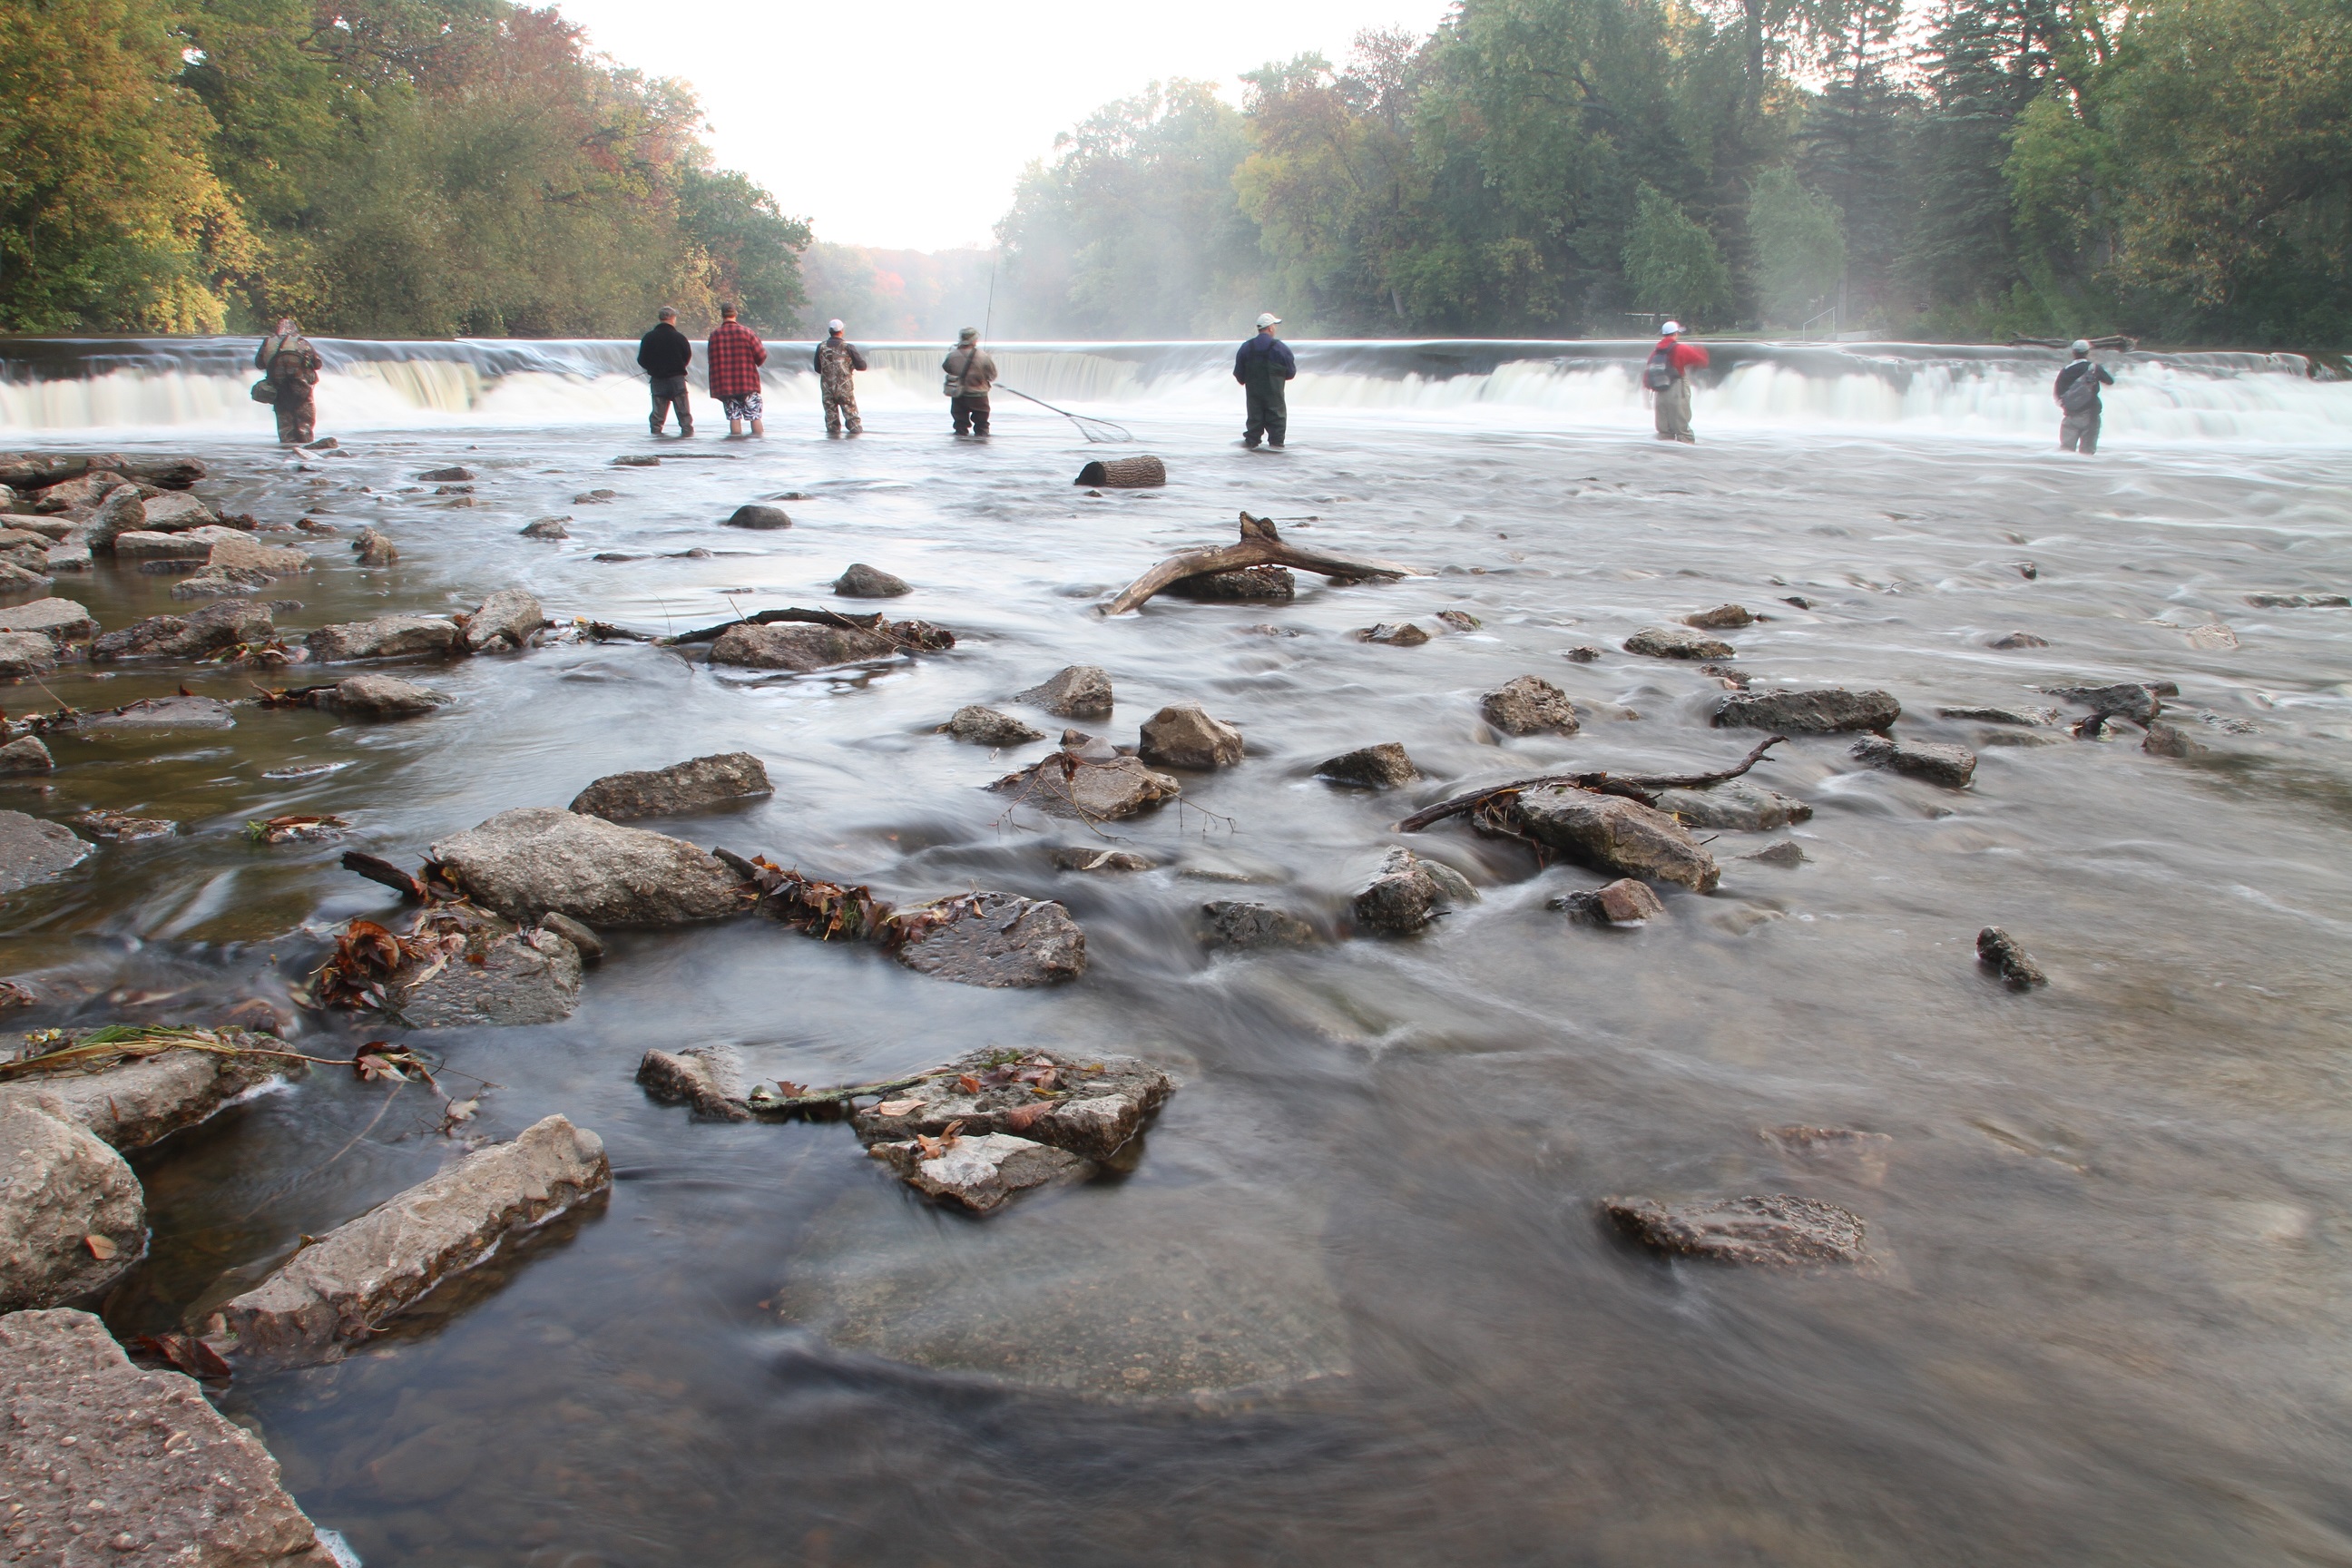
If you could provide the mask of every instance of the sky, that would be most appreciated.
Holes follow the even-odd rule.
[[[1023,168],[1096,107],[1172,77],[1211,80],[1239,104],[1238,73],[1312,49],[1341,61],[1359,29],[1391,26],[1426,34],[1448,9],[1444,0],[1176,0],[1171,4],[1064,0],[840,0],[831,5],[704,0],[558,0],[562,14],[587,27],[592,47],[628,68],[691,83],[712,126],[711,143],[722,165],[745,171],[772,192],[786,213],[813,218],[818,240],[924,250],[988,243]]]

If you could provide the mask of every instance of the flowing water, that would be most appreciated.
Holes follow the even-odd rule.
[[[369,1563],[2352,1563],[2352,609],[2253,607],[2252,593],[2340,593],[2352,571],[2352,388],[2250,356],[2134,357],[2110,397],[2106,452],[2093,461],[2047,451],[2051,361],[2006,352],[1747,347],[1719,354],[1695,448],[1645,432],[1627,345],[1306,345],[1291,449],[1235,447],[1220,350],[1176,344],[1001,356],[1023,388],[1134,429],[1166,489],[1088,496],[1069,479],[1092,452],[1043,412],[1003,399],[985,445],[950,440],[921,351],[888,351],[867,382],[868,436],[825,442],[804,376],[776,371],[765,442],[648,443],[614,345],[332,345],[320,425],[344,454],[282,456],[239,401],[244,346],[19,345],[0,405],[17,445],[193,451],[214,500],[269,521],[327,521],[313,572],[280,588],[303,627],[389,611],[469,607],[485,591],[656,632],[826,594],[852,561],[915,584],[890,609],[951,627],[951,654],[803,678],[719,673],[650,646],[566,644],[422,671],[454,705],[422,721],[241,710],[236,728],[126,740],[58,737],[58,772],[0,803],[58,818],[94,805],[176,818],[176,837],[103,847],[68,879],[6,901],[0,970],[42,990],[32,1021],[200,1016],[244,995],[283,996],[340,921],[388,910],[343,847],[413,862],[434,838],[516,805],[562,805],[591,778],[745,748],[765,760],[772,800],[653,826],[912,898],[973,885],[1063,900],[1087,931],[1091,967],[1045,992],[974,990],[761,924],[616,934],[563,1025],[415,1036],[500,1137],[561,1110],[605,1140],[618,1179],[608,1198],[499,1254],[337,1366],[239,1382],[226,1405]],[[1548,899],[1603,879],[1457,825],[1412,837],[1483,897],[1411,940],[1336,939],[1348,898],[1416,806],[1477,783],[1567,770],[1711,767],[1754,738],[1706,722],[1722,686],[1696,668],[1616,651],[1634,629],[1729,600],[1770,618],[1728,636],[1757,685],[1838,683],[1894,691],[1902,736],[1982,747],[1964,793],[1863,769],[1825,738],[1781,748],[1756,781],[1813,804],[1793,831],[1720,835],[1714,896],[1667,897],[1667,915],[1618,932],[1566,924]],[[826,1125],[718,1125],[650,1101],[631,1074],[646,1047],[730,1041],[762,1079],[856,1081],[980,1047],[1135,1051],[1182,1083],[1138,1156],[980,1223],[928,1205]],[[263,1095],[142,1155],[152,1255],[106,1304],[125,1333],[163,1327],[220,1287],[433,1171],[453,1151],[423,1094],[325,1073]],[[980,788],[1045,744],[994,755],[931,731],[1086,662],[1115,680],[1128,742],[1168,702],[1196,700],[1247,732],[1240,767],[1186,777],[1183,805],[1101,829],[1159,868],[1120,876],[1055,871],[1055,845],[1103,842]],[[1866,1219],[1877,1266],[1796,1274],[1668,1263],[1630,1248],[1596,1217],[1615,1193],[1669,1199],[1792,1191]],[[1305,543],[1430,574],[1358,587],[1305,578],[1287,606],[1155,603],[1106,621],[1093,605],[1181,548],[1229,540],[1241,508]],[[2169,679],[2201,756],[2158,757],[2135,742],[1936,716],[1940,707],[2052,702],[2036,687]],[[1336,938],[1305,951],[1210,956],[1196,910],[1213,898],[1257,898],[1308,915]],[[1522,673],[1562,686],[1588,717],[1576,737],[1509,739],[1488,731],[1477,695]],[[238,695],[243,678],[209,669],[65,673],[48,684],[79,707],[175,690]],[[1429,777],[1384,797],[1311,777],[1339,751],[1401,741]],[[64,582],[109,626],[171,608],[169,580],[104,568]],[[1813,1163],[1760,1136],[1790,1123],[1891,1137],[1882,1162]],[[2053,977],[2016,995],[1981,973],[1979,927],[2000,924]],[[337,812],[343,843],[263,847],[247,821]],[[737,504],[795,492],[788,531],[717,526]],[[342,547],[367,522],[394,537],[396,566],[362,570]],[[414,476],[461,462],[480,474],[468,509]],[[1426,647],[1360,643],[1362,626],[1414,618]],[[306,1018],[322,1055],[384,1031]],[[1807,856],[1787,868],[1741,858],[1792,837]],[[572,538],[517,537],[528,521],[569,514]]]

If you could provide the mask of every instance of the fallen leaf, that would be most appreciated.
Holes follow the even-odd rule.
[[[874,1108],[877,1114],[890,1117],[898,1117],[908,1115],[921,1109],[923,1102],[916,1098],[881,1102]]]
[[[182,1332],[138,1336],[125,1346],[138,1360],[161,1362],[198,1379],[226,1380],[232,1376],[232,1367],[210,1344],[196,1337]]]
[[[100,1260],[110,1260],[117,1257],[120,1249],[117,1243],[103,1235],[90,1234],[85,1237],[84,1245],[94,1258]]]
[[[967,1094],[976,1094],[981,1092],[982,1086],[979,1079],[970,1074],[959,1075],[958,1084]]]
[[[1007,1131],[1015,1133],[1024,1132],[1054,1108],[1053,1101],[1039,1101],[1018,1107],[1005,1113],[1002,1121]]]

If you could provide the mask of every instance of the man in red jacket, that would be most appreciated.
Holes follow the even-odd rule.
[[[1662,327],[1662,336],[1644,367],[1644,384],[1654,393],[1656,437],[1696,444],[1691,426],[1691,391],[1688,370],[1709,365],[1709,356],[1705,349],[1681,342],[1685,328],[1671,320]]]
[[[710,395],[720,398],[731,436],[740,436],[747,421],[753,437],[764,437],[763,405],[760,370],[768,354],[758,336],[739,321],[736,305],[727,302],[720,306],[721,323],[711,331],[706,349]]]

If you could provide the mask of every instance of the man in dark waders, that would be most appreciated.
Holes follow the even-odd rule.
[[[1236,355],[1234,378],[1246,389],[1246,419],[1243,445],[1255,450],[1263,437],[1273,449],[1284,447],[1286,433],[1286,383],[1297,375],[1295,357],[1290,348],[1276,337],[1274,330],[1282,320],[1269,312],[1257,317],[1257,333],[1243,344]]]
[[[292,317],[279,321],[275,332],[262,342],[257,352],[254,366],[263,372],[276,416],[278,441],[287,446],[310,443],[315,434],[314,388],[322,362]]]
[[[2060,450],[2095,455],[2103,414],[2099,386],[2115,384],[2112,376],[2090,359],[2091,347],[2087,341],[2077,340],[2071,345],[2074,359],[2056,374],[2053,396],[2061,407]]]
[[[692,359],[691,342],[677,326],[677,311],[667,305],[658,310],[656,325],[641,338],[637,363],[648,374],[652,399],[649,422],[652,436],[660,437],[670,412],[674,408],[681,437],[693,436],[692,416],[688,402],[688,368]]]

